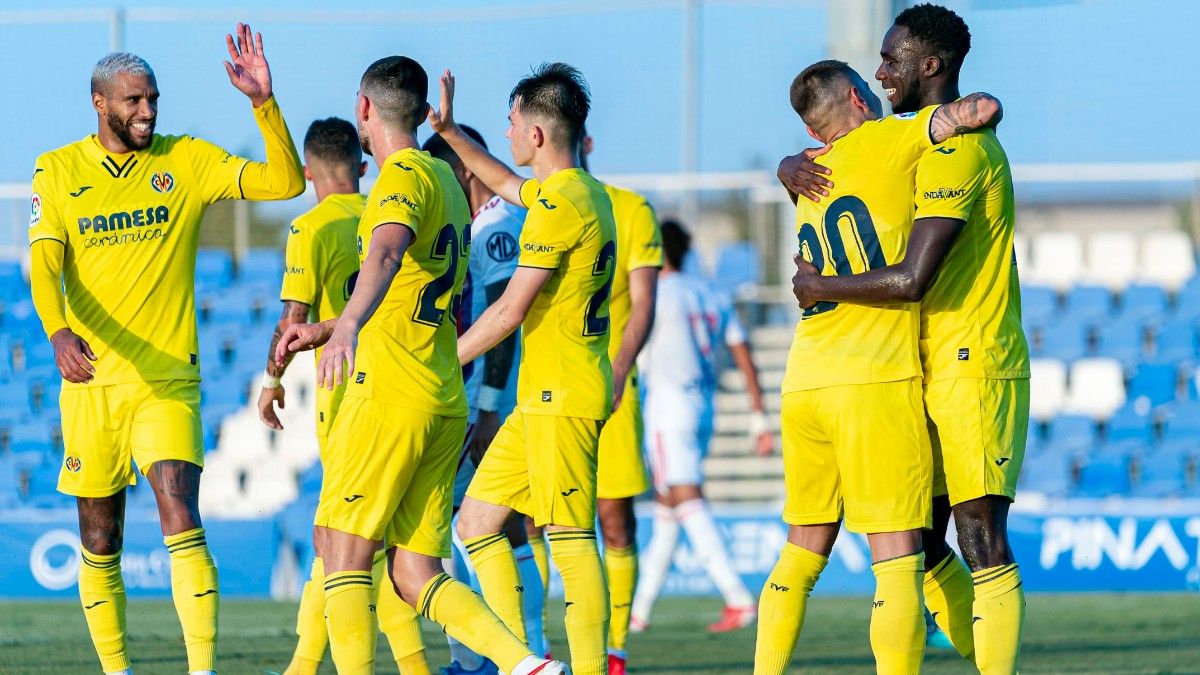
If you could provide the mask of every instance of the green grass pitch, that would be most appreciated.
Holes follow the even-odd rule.
[[[1030,595],[1022,659],[1023,673],[1200,673],[1200,595],[1194,594],[1152,594]],[[711,598],[662,600],[656,608],[651,630],[631,637],[629,647],[631,673],[749,673],[753,664],[754,628],[717,636],[707,634],[704,627],[719,613],[719,601]],[[99,673],[79,605],[68,602],[0,602],[0,673]],[[222,600],[218,667],[223,675],[254,674],[284,669],[293,647],[294,602]],[[874,667],[867,642],[870,599],[817,597],[810,602],[805,630],[797,649],[792,668],[809,673],[871,673]],[[132,601],[129,606],[130,647],[136,674],[185,673],[187,668],[178,625],[170,602]],[[968,673],[973,671],[952,652],[928,651],[924,673]],[[428,624],[424,633],[432,666],[444,664],[448,655],[441,631]],[[551,641],[560,657],[567,655],[561,624],[561,602],[551,602]],[[397,672],[382,638],[377,663],[380,674]],[[334,673],[328,661],[321,673]]]

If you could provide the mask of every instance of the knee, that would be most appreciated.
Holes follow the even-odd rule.
[[[460,539],[465,541],[490,534],[496,533],[495,528],[491,528],[485,520],[476,516],[473,512],[467,509],[462,509],[459,513],[456,531]]]
[[[81,547],[89,553],[97,555],[112,555],[121,551],[123,544],[123,535],[119,524],[115,523],[105,526],[91,525],[80,530]]]
[[[996,516],[986,509],[964,509],[955,513],[955,521],[958,532],[959,546],[964,560],[973,572],[1013,562],[1004,522],[997,522]]]
[[[202,527],[202,523],[197,506],[176,499],[160,500],[159,507],[160,521],[163,533],[166,537]]]
[[[391,583],[399,597],[410,606],[417,607],[420,595],[427,583],[441,571],[435,564],[434,559],[427,559],[393,547],[389,552],[389,574],[380,583]]]
[[[605,545],[612,548],[626,548],[633,545],[636,540],[636,519],[631,512],[631,509],[625,509],[619,508],[610,508],[601,512],[601,528],[604,539]]]

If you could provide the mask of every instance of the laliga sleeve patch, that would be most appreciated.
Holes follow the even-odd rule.
[[[37,225],[40,221],[42,217],[42,213],[43,209],[42,204],[42,199],[39,194],[35,192],[32,195],[30,217],[30,226],[31,228]]]

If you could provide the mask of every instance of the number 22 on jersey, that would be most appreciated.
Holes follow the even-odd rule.
[[[826,274],[827,264],[832,265],[833,273],[839,276],[846,276],[884,267],[886,263],[879,241],[877,232],[867,206],[861,199],[853,195],[846,195],[833,200],[826,209],[820,228],[806,222],[798,230],[799,249],[801,256],[816,267],[822,274]],[[820,301],[802,312],[802,320],[838,308],[838,302]]]
[[[457,275],[460,258],[466,259],[469,254],[470,238],[470,227],[463,230],[461,241],[456,227],[452,224],[447,224],[439,232],[429,257],[436,261],[447,260],[447,266],[445,271],[421,288],[413,318],[415,322],[434,327],[440,326],[445,319],[448,310],[452,322],[457,323],[462,294],[453,294],[445,308],[438,307],[437,302],[449,292],[453,291]]]

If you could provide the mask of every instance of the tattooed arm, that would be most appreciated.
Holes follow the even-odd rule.
[[[989,94],[976,92],[961,98],[956,101],[939,106],[934,112],[930,121],[930,138],[935,143],[941,143],[956,135],[960,135],[988,127],[996,127],[1003,117],[1003,111],[999,100]]]

